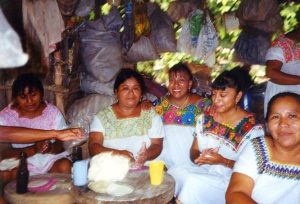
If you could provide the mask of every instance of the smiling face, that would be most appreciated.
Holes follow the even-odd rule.
[[[17,95],[16,98],[16,103],[19,110],[25,113],[32,113],[37,112],[42,103],[42,98],[41,94],[38,90],[34,88],[31,90],[27,87],[26,87],[23,92]]]
[[[268,118],[268,127],[271,134],[276,143],[283,147],[299,147],[300,143],[300,105],[298,101],[293,97],[289,96],[285,96],[276,99],[272,104],[269,111]]]
[[[237,92],[235,88],[230,88],[228,87],[223,90],[221,89],[214,89],[212,92],[212,100],[215,112],[218,113],[224,113],[229,111],[236,107],[236,105],[241,98],[242,96],[242,92]]]
[[[188,95],[189,91],[192,86],[192,81],[187,73],[183,71],[179,71],[177,72],[171,72],[169,76],[169,81],[168,90],[169,92],[174,98],[179,99],[183,99]]]
[[[115,91],[115,93],[120,105],[127,107],[136,107],[141,99],[142,93],[141,87],[137,80],[133,77],[131,77],[124,81]]]

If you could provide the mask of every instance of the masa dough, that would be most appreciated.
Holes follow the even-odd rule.
[[[89,183],[88,187],[92,190],[98,193],[104,193],[109,194],[113,196],[122,196],[130,193],[134,190],[132,187],[124,184],[118,184],[113,182],[118,181],[122,181],[125,177],[129,170],[130,164],[130,158],[120,155],[113,155],[112,152],[105,152],[97,155],[92,158],[90,162],[90,166],[88,174]]]
[[[97,182],[98,181],[106,181],[108,182],[119,181],[123,180],[127,173],[128,173],[130,165],[130,159],[127,157],[120,155],[113,155],[112,152],[105,152],[97,155],[92,158],[90,162],[90,167],[88,173],[88,177],[89,181]]]

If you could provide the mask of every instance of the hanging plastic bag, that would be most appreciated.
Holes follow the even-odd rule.
[[[135,41],[138,41],[142,35],[147,36],[149,36],[151,29],[150,21],[148,16],[147,15],[147,5],[141,0],[137,0],[139,1],[135,1],[134,6],[133,13],[134,19],[135,37]]]
[[[0,42],[1,46],[0,51],[0,68],[14,68],[25,65],[25,64],[28,60],[28,55],[24,53],[23,52],[21,43],[19,37],[15,31],[12,28],[7,21],[0,7]]]
[[[165,13],[157,6],[156,6],[155,10],[151,13],[150,18],[152,28],[150,36],[150,39],[154,45],[156,50],[158,53],[169,52],[175,52],[176,50],[176,45],[175,32],[173,26],[173,24],[169,16]]]
[[[86,23],[86,29],[84,32],[80,32],[80,51],[83,63],[86,69],[87,73],[102,83],[106,83],[113,80],[118,72],[122,66],[122,60],[121,45],[119,32],[114,31],[119,29],[122,21],[120,16],[118,12],[116,12],[112,9],[109,15],[104,18],[97,19],[96,21]]]
[[[257,29],[253,28],[246,28],[248,29],[243,29],[234,45],[235,51],[235,56],[237,60],[243,62],[247,64],[260,64],[264,65],[265,63],[265,56],[268,48],[270,47],[271,43],[270,36],[269,34]]]
[[[213,54],[218,44],[218,36],[214,27],[208,15],[206,15],[205,22],[203,19],[203,24],[200,31],[197,41],[197,45],[195,46],[193,45],[190,27],[191,18],[194,14],[201,13],[203,14],[203,11],[199,10],[195,10],[190,14],[188,18],[183,25],[177,45],[177,49],[182,52],[184,52],[193,56],[199,59],[201,59],[205,60]]]
[[[282,19],[280,15],[280,9],[277,1],[275,0],[242,0],[242,1],[238,9],[236,14],[239,19],[240,24],[242,28],[246,26],[250,26],[256,28],[265,32],[275,32],[281,29],[282,25]]]
[[[122,46],[124,50],[125,53],[128,52],[132,45],[134,41],[135,37],[135,33],[133,19],[133,5],[132,1],[130,1],[126,4],[125,11],[124,27],[124,31],[123,31],[121,36]]]
[[[80,0],[80,1],[75,11],[75,13],[77,16],[81,16],[83,17],[88,15],[93,8],[94,10],[95,5],[95,1],[93,0]]]
[[[150,40],[150,39],[144,36],[140,36],[142,37],[138,41],[134,43],[125,57],[128,62],[133,62],[145,61],[154,60],[159,58],[159,56],[157,52],[154,47],[153,43]]]

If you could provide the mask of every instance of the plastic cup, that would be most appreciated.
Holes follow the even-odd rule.
[[[164,174],[164,162],[162,161],[153,161],[149,163],[149,167],[150,181],[151,185],[160,185],[162,183]]]

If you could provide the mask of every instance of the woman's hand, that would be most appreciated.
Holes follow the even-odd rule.
[[[50,140],[43,140],[45,141],[36,142],[35,147],[37,153],[42,153],[42,154],[51,152],[52,148],[52,142],[51,144]]]
[[[195,163],[199,165],[206,164],[213,165],[220,164],[224,164],[224,162],[225,158],[221,155],[219,153],[218,154],[216,149],[205,149],[207,150],[203,150],[199,157],[194,160]]]
[[[55,135],[55,139],[57,139],[63,141],[67,141],[77,139],[82,139],[84,135],[84,131],[80,128],[71,128],[67,129],[61,130],[56,130],[57,134]]]
[[[142,145],[142,146],[139,152],[136,160],[134,164],[133,163],[133,168],[139,169],[142,168],[148,157],[147,148],[146,149],[146,145],[145,141]]]

